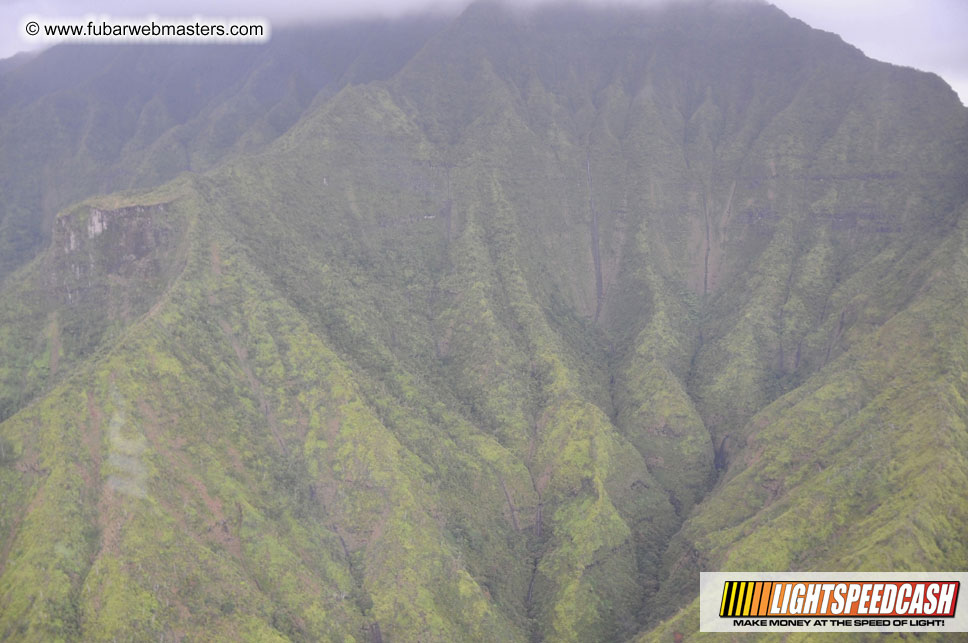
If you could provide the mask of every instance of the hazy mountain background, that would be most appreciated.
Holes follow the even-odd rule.
[[[458,16],[365,21],[279,33],[264,47],[59,47],[0,67],[0,638],[16,640],[669,640],[696,635],[699,570],[959,570],[968,567],[968,235],[968,111],[939,77],[870,60],[858,50],[765,4],[695,3],[648,9],[550,6],[523,13],[480,2]]]

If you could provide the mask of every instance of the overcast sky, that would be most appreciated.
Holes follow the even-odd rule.
[[[968,103],[968,0],[772,0],[775,5],[812,26],[839,34],[848,42],[860,48],[870,57],[937,73],[957,91],[964,102]],[[261,0],[88,0],[80,4],[74,0],[0,0],[0,59],[31,47],[21,32],[24,17],[28,15],[45,18],[67,17],[76,19],[89,14],[105,14],[116,18],[144,16],[150,14],[176,18],[186,18],[196,15],[231,18],[248,15],[268,18],[273,24],[282,25],[314,15],[331,17],[352,15],[397,14],[434,5],[453,8],[466,4],[467,0],[336,0],[291,0],[287,2],[267,3]],[[654,4],[656,0],[628,0],[634,2]],[[510,0],[531,3],[541,0]]]

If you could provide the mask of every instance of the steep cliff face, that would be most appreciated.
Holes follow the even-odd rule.
[[[149,300],[158,294],[145,287],[157,276],[165,272],[166,263],[171,263],[170,252],[174,244],[171,238],[171,221],[166,215],[166,204],[134,205],[112,210],[90,207],[78,209],[56,220],[52,241],[56,254],[51,261],[52,286],[61,302],[69,305],[95,295],[89,293],[95,282],[106,282],[110,275],[122,280],[138,280],[138,286]]]
[[[523,15],[479,3],[432,35],[381,80],[348,85],[317,103],[272,144],[154,190],[82,202],[56,218],[48,250],[6,282],[0,297],[4,325],[0,471],[0,632],[35,637],[209,637],[395,640],[614,640],[695,632],[694,587],[699,569],[932,569],[964,567],[968,509],[958,491],[966,475],[966,341],[968,113],[939,78],[866,60],[858,51],[767,6],[712,2],[646,10],[548,7]]]

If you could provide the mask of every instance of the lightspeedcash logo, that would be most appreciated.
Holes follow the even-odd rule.
[[[957,610],[962,585],[968,578],[966,573],[702,573],[699,604],[702,631],[863,631],[934,631],[957,632],[968,631],[968,609]]]
[[[720,613],[720,617],[757,616],[895,616],[954,617],[954,607],[959,591],[959,581],[931,582],[785,582],[753,581],[727,581],[724,586]]]

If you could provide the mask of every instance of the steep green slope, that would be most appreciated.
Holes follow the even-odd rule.
[[[480,588],[462,568],[459,551],[441,528],[434,472],[388,430],[379,413],[397,421],[422,421],[383,397],[367,398],[348,367],[310,330],[298,311],[269,293],[271,284],[229,242],[224,249],[206,222],[188,213],[191,240],[186,269],[155,306],[92,366],[83,368],[45,398],[5,422],[5,485],[15,500],[4,505],[4,524],[11,535],[3,560],[4,632],[29,638],[199,636],[262,638],[269,635],[342,640],[389,622],[393,634],[413,639],[424,629],[451,640],[483,631],[491,638],[515,638],[511,624],[490,609]],[[500,458],[501,448],[482,439],[467,441],[459,421],[452,418],[454,438],[468,448],[445,445],[436,465],[467,469],[458,458]],[[218,211],[218,206],[195,197],[183,197],[166,209],[166,214]],[[494,491],[498,468],[466,472],[467,481]],[[521,470],[505,472],[510,489],[520,485]],[[476,519],[498,524],[504,517],[484,514]]]
[[[965,317],[967,313],[965,209],[956,229],[913,272],[918,286],[911,302],[802,385],[755,415],[744,429],[747,443],[719,484],[687,522],[668,552],[670,596],[693,582],[696,569],[885,570],[925,570],[964,569],[968,561],[964,530],[968,421]],[[674,633],[696,631],[699,605],[695,602],[641,640],[668,640]]]
[[[84,200],[56,217],[49,248],[7,280],[0,295],[3,335],[0,432],[0,636],[30,639],[178,638],[332,640],[621,640],[695,632],[695,587],[700,569],[958,569],[965,565],[968,344],[964,324],[968,276],[968,120],[956,96],[935,77],[873,62],[837,40],[760,5],[686,5],[657,10],[546,8],[522,16],[476,3],[380,81],[349,85],[316,104],[279,138],[154,190]]]

